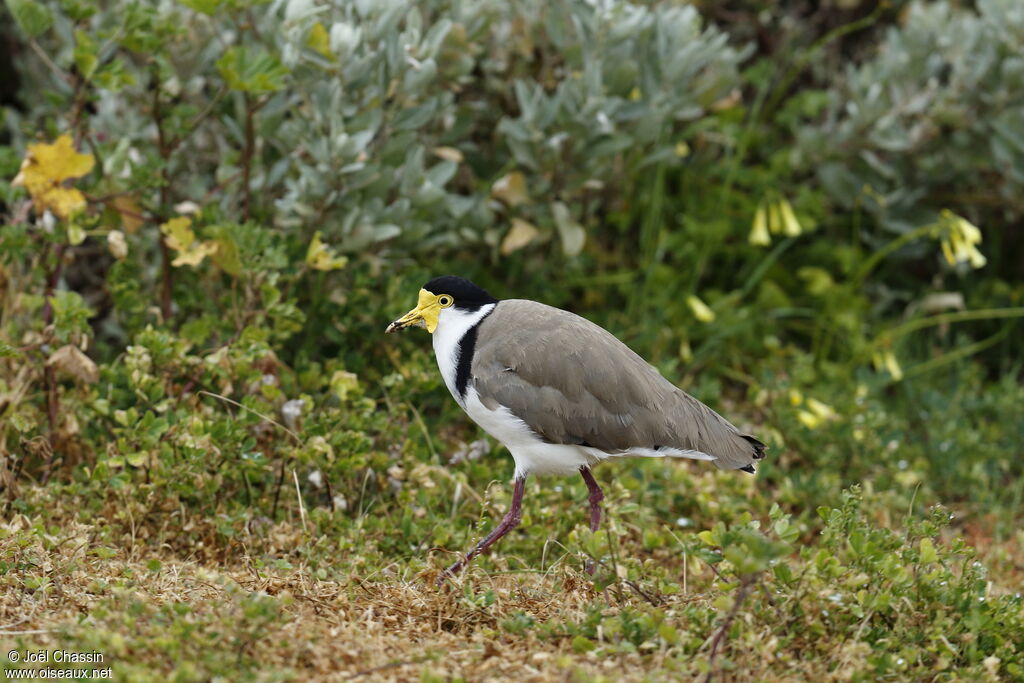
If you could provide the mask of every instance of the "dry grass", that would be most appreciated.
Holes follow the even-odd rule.
[[[217,676],[247,680],[518,680],[522,681],[585,680],[634,681],[705,677],[713,638],[733,605],[710,569],[689,575],[687,590],[673,595],[648,596],[623,581],[602,592],[579,570],[558,561],[544,572],[487,571],[481,564],[440,590],[433,585],[445,556],[417,573],[400,562],[342,580],[324,580],[293,551],[309,541],[298,519],[265,529],[271,547],[260,548],[262,560],[244,551],[231,556],[209,549],[190,553],[140,542],[140,528],[129,526],[113,543],[105,519],[83,524],[57,506],[42,520],[15,515],[0,527],[0,650],[61,649],[102,651],[119,680],[208,680]],[[870,649],[856,638],[829,640],[814,633],[797,633],[787,640],[755,613],[740,609],[714,666],[716,680],[847,680],[853,671],[866,671]],[[570,626],[584,623],[596,608],[605,618],[626,611],[657,616],[680,631],[678,639],[655,637],[635,647],[623,646],[622,634],[598,632],[581,647]],[[993,593],[1007,592],[1024,580],[1018,539],[985,552],[993,560]],[[769,593],[756,588],[751,599],[771,604]],[[511,628],[509,620],[529,621],[530,628]],[[337,557],[337,566],[349,566],[351,558]],[[821,611],[820,601],[807,603],[810,611]],[[267,557],[287,558],[289,562],[267,563]],[[500,555],[491,566],[507,567]]]
[[[175,664],[162,660],[162,646],[146,647],[172,625],[156,616],[162,606],[184,604],[191,622],[216,630],[246,617],[237,610],[240,595],[270,596],[279,611],[249,641],[227,628],[219,643],[255,660],[254,678],[274,678],[273,671],[303,680],[367,679],[403,681],[428,676],[482,680],[562,681],[570,674],[585,678],[644,679],[644,672],[671,663],[666,651],[605,656],[575,652],[568,638],[539,639],[534,635],[512,636],[500,630],[500,620],[519,611],[539,623],[581,616],[597,596],[592,585],[571,569],[557,567],[543,574],[522,573],[487,575],[477,569],[469,576],[476,594],[491,592],[494,601],[485,608],[466,600],[461,580],[437,590],[430,572],[418,577],[364,580],[354,577],[347,583],[317,580],[304,567],[260,572],[246,556],[225,567],[122,551],[95,553],[91,526],[70,521],[55,533],[29,534],[34,522],[19,514],[1,528],[0,552],[11,567],[4,578],[6,588],[0,598],[0,637],[6,649],[73,648],[91,647],[87,630],[110,635],[108,646],[99,648],[117,668],[119,661],[135,672],[171,673]],[[126,622],[122,616],[134,613],[138,617]]]

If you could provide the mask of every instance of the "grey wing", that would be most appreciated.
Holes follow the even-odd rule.
[[[701,452],[715,457],[719,468],[747,468],[763,455],[764,447],[756,438],[742,434],[721,416],[662,377],[659,372],[606,330],[576,315],[532,301],[503,300],[481,324],[471,369],[472,382],[484,405],[493,409],[502,404],[529,426],[539,436],[550,443],[587,445],[615,455],[637,448],[657,450],[664,448]]]

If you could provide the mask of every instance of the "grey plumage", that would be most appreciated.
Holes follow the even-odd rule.
[[[471,367],[471,381],[485,407],[505,406],[547,443],[585,445],[616,456],[634,449],[697,451],[715,457],[718,468],[752,470],[751,464],[764,456],[764,445],[754,437],[742,433],[721,416],[662,377],[658,371],[606,330],[575,314],[529,300],[502,300],[480,324]]]

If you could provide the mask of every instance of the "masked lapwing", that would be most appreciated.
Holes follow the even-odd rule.
[[[474,422],[507,447],[515,462],[514,491],[509,510],[497,527],[442,575],[441,580],[457,572],[519,524],[525,481],[528,474],[581,474],[589,490],[591,531],[599,529],[603,494],[590,469],[605,459],[627,456],[686,458],[711,461],[720,468],[754,472],[754,463],[764,457],[765,445],[753,436],[744,434],[714,411],[664,378],[657,370],[605,329],[575,314],[530,300],[499,300],[465,278],[446,276],[432,279],[420,290],[416,307],[387,327],[387,334],[411,326],[425,327],[431,334],[438,367],[451,394]]]

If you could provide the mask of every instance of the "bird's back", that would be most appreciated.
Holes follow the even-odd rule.
[[[659,449],[703,453],[714,457],[719,468],[744,468],[763,455],[764,444],[742,433],[715,412],[665,379],[656,369],[603,328],[575,314],[529,300],[502,300],[481,324],[471,370],[473,385],[485,406],[494,408],[501,404],[526,423],[540,438],[551,443],[584,445],[614,455],[647,448],[655,455]]]

